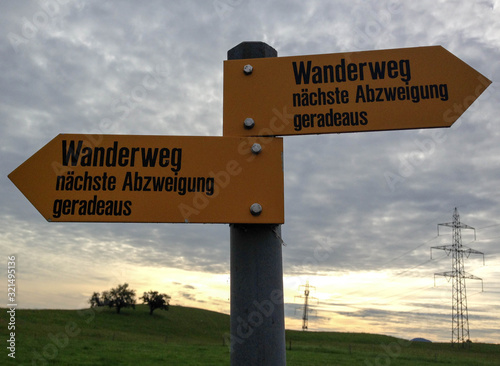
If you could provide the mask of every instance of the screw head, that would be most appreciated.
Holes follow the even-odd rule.
[[[248,64],[244,66],[243,70],[245,74],[245,75],[249,75],[252,74],[253,70],[253,66],[249,64]]]
[[[260,144],[256,143],[254,143],[251,148],[252,153],[257,154],[259,154],[262,150],[262,146]]]
[[[244,121],[244,125],[245,129],[252,129],[255,125],[255,120],[254,122],[253,118],[246,118]]]
[[[263,208],[262,207],[259,203],[255,203],[251,205],[250,210],[251,214],[254,216],[259,216],[262,212]]]

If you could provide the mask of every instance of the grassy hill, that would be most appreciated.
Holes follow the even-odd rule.
[[[78,310],[18,310],[16,314],[16,359],[12,360],[6,356],[9,352],[4,346],[0,364],[25,365],[218,365],[229,365],[229,316],[205,310],[172,306],[168,312],[158,310],[150,317],[146,305],[138,305],[135,310],[123,309],[121,314],[106,308]],[[500,365],[500,345],[472,344],[470,349],[451,348],[450,344],[414,343],[386,336],[365,334],[287,331],[287,365],[322,365],[465,365]],[[0,335],[5,345],[8,338],[6,309],[0,309]]]

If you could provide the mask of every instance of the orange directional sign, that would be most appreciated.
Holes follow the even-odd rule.
[[[282,160],[283,145],[281,139],[214,137],[105,135],[82,135],[60,134],[9,175],[12,181],[48,221],[113,222],[230,223],[284,223],[283,167]]]
[[[492,82],[439,45],[427,47],[304,56],[251,59],[224,61],[224,136],[272,136],[427,128],[451,126]]]

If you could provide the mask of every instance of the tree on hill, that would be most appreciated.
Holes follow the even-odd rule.
[[[144,295],[139,299],[142,299],[144,304],[148,304],[150,311],[150,315],[152,315],[154,310],[157,309],[165,310],[169,311],[169,301],[171,297],[165,294],[159,294],[159,292],[150,290],[149,292],[144,292]]]
[[[96,307],[104,305],[101,300],[100,295],[100,293],[96,292],[94,292],[89,301],[91,307]]]
[[[119,285],[115,288],[108,291],[104,291],[101,295],[95,291],[89,301],[92,307],[99,306],[109,306],[110,308],[115,307],[119,315],[121,308],[131,307],[135,309],[136,293],[134,289],[129,289],[129,285],[125,282],[123,285]]]

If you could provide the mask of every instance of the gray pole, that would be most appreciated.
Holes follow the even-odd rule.
[[[262,366],[286,366],[286,352],[284,318],[283,289],[282,244],[279,238],[281,231],[280,225],[268,225],[260,224],[256,225],[230,224],[230,238],[231,256],[230,260],[231,300],[230,328],[231,334],[231,366],[257,365]],[[228,60],[254,58],[277,57],[277,51],[263,42],[244,42],[228,51]]]

